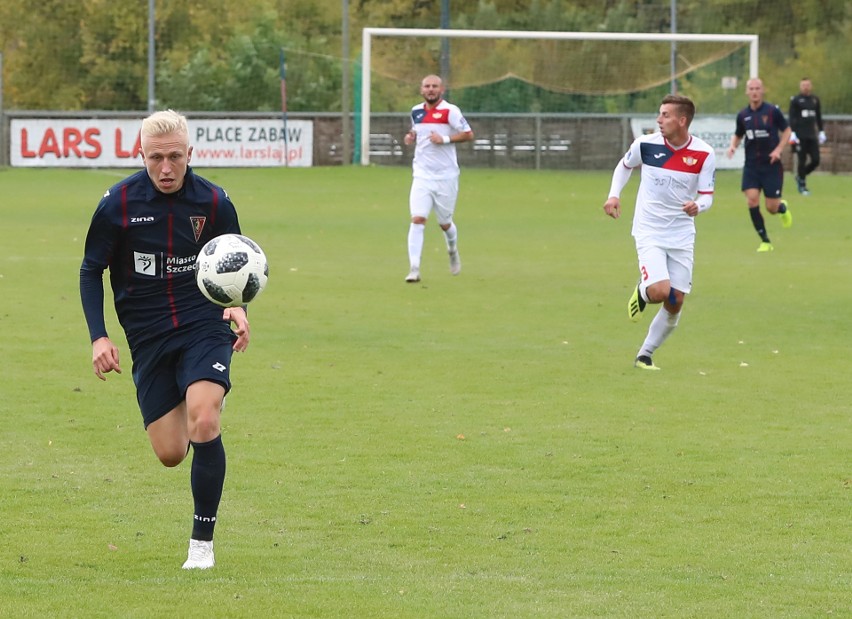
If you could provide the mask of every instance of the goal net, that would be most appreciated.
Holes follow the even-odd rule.
[[[419,100],[419,85],[422,77],[433,72],[444,77],[449,99],[467,114],[554,114],[577,113],[612,114],[656,114],[661,97],[672,90],[693,97],[702,113],[733,113],[741,104],[741,86],[747,78],[758,75],[758,35],[734,34],[685,34],[365,28],[362,34],[361,118],[358,135],[361,164],[369,164],[371,150],[384,147],[370,142],[388,138],[385,133],[373,131],[374,117],[379,114],[403,114]]]

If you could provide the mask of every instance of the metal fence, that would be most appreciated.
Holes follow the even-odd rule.
[[[475,130],[475,141],[457,146],[459,162],[463,167],[583,170],[611,170],[633,139],[630,120],[634,115],[581,115],[525,114],[519,115],[467,114],[468,118]],[[377,165],[410,166],[414,148],[403,144],[402,140],[409,127],[409,114],[374,114],[371,120],[370,162]],[[313,166],[343,165],[342,120],[338,113],[290,113],[289,118],[313,121]],[[828,140],[821,150],[822,160],[819,171],[834,173],[852,173],[852,116],[827,116],[824,121]],[[148,114],[144,111],[130,112],[95,111],[87,112],[12,111],[0,111],[0,165],[10,165],[10,122],[16,118],[92,119],[97,118],[142,118]],[[267,113],[188,113],[188,118],[246,118],[275,119],[281,116]],[[792,153],[788,148],[785,164],[786,169],[792,169]],[[352,152],[359,139],[355,136],[348,152]]]

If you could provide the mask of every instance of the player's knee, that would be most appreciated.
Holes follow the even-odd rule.
[[[670,283],[667,280],[662,282],[657,282],[648,286],[646,290],[646,294],[650,303],[660,303],[667,300],[671,289]]]
[[[184,457],[166,456],[160,456],[159,458],[161,463],[168,468],[173,468],[179,465],[185,459]]]
[[[678,317],[685,299],[684,293],[671,287],[669,294],[664,302],[664,306],[671,316]]]
[[[189,434],[192,441],[199,442],[206,442],[215,438],[220,432],[220,423],[219,408],[201,411],[194,415],[190,415],[190,423]]]
[[[165,467],[172,468],[177,466],[183,462],[188,452],[187,445],[175,445],[165,448],[155,448],[155,452],[159,460]]]
[[[416,216],[412,216],[411,219],[411,223],[422,225],[424,225],[427,221],[428,220],[424,217]]]
[[[648,301],[653,304],[660,303],[665,300],[666,296],[662,294],[660,294],[656,291],[649,288],[647,292]]]

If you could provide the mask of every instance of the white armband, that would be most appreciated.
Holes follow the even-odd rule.
[[[443,143],[445,144],[449,144],[451,141],[451,136],[447,135],[443,136]]]
[[[702,213],[709,209],[712,205],[713,199],[713,193],[708,193],[706,194],[699,194],[695,201],[699,208],[699,213]]]

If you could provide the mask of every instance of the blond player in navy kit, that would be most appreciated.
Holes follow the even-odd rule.
[[[230,372],[232,353],[245,351],[249,343],[249,324],[244,308],[221,308],[207,301],[196,286],[193,268],[198,251],[208,240],[225,233],[241,232],[236,210],[224,189],[195,174],[190,167],[192,151],[186,117],[171,110],[155,112],[141,123],[142,158],[145,168],[111,187],[100,201],[90,223],[80,273],[81,298],[92,345],[93,372],[103,381],[109,372],[121,373],[118,349],[107,333],[104,315],[104,271],[109,270],[116,312],[130,348],[133,378],[144,425],[155,454],[165,467],[175,467],[191,453],[190,485],[194,506],[191,537],[184,569],[205,569],[214,567],[213,536],[226,473],[226,457],[221,437],[220,415],[225,395],[231,389]]]
[[[652,360],[652,355],[665,341],[677,325],[686,294],[691,291],[694,257],[695,217],[712,206],[715,177],[715,152],[707,143],[687,132],[696,111],[693,102],[687,97],[668,95],[663,99],[657,119],[659,132],[637,138],[614,170],[611,187],[603,208],[606,214],[615,219],[620,216],[620,194],[630,178],[633,169],[641,165],[641,178],[634,214],[632,232],[637,247],[640,281],[628,302],[628,315],[635,323],[648,304],[663,304],[652,322],[634,363],[635,367],[647,370],[659,370]]]
[[[450,271],[454,276],[460,274],[461,266],[457,243],[458,239],[457,229],[453,219],[458,193],[459,170],[455,144],[473,140],[474,134],[458,107],[443,100],[444,86],[441,78],[436,75],[429,75],[422,79],[420,92],[425,102],[414,106],[411,111],[412,127],[403,139],[406,145],[416,144],[413,162],[413,178],[409,199],[411,219],[408,237],[408,247],[410,270],[404,281],[411,283],[420,282],[420,267],[426,222],[433,209],[444,234],[449,255]]]

